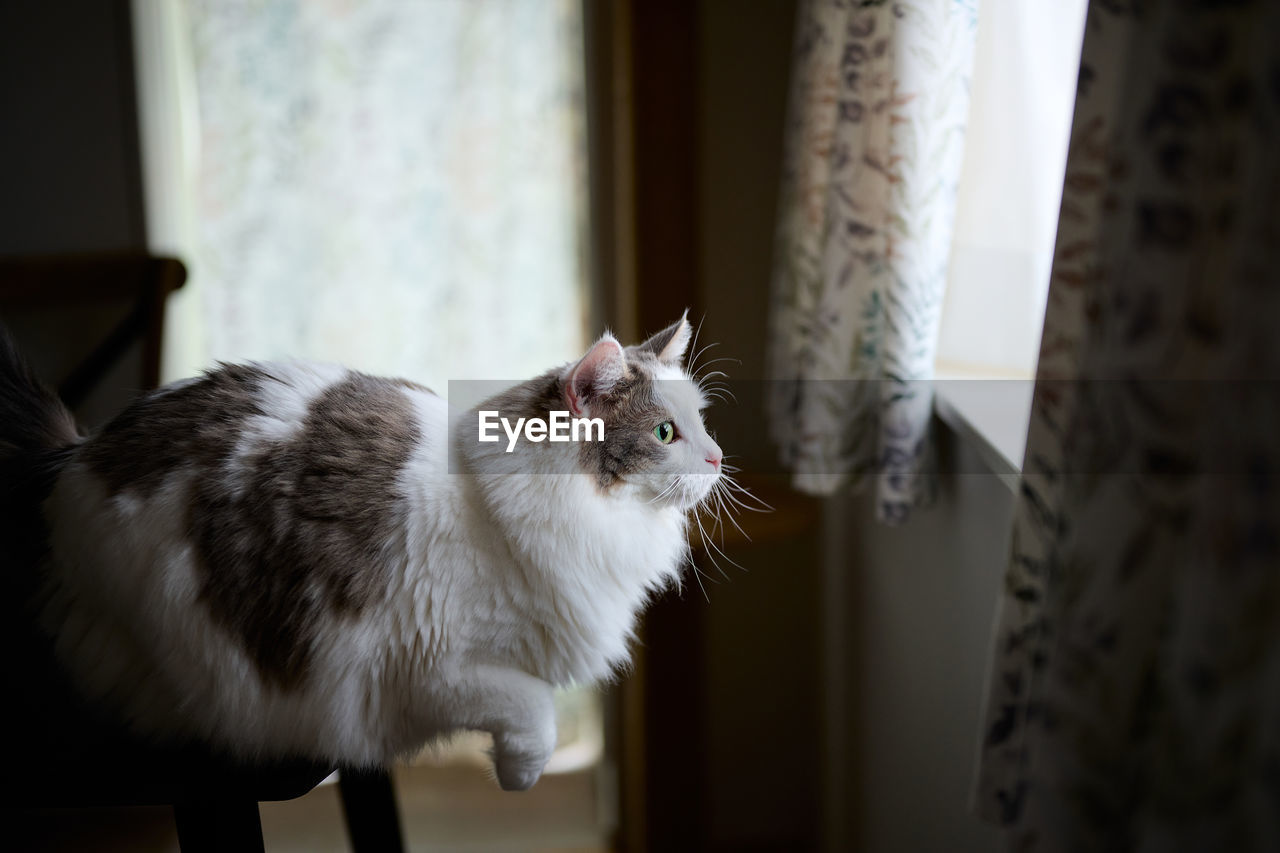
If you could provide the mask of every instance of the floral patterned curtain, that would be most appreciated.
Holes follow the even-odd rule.
[[[799,10],[771,316],[771,425],[799,489],[828,494],[848,480],[878,476],[877,517],[889,522],[903,521],[928,488],[924,467],[932,399],[927,381],[931,377],[950,250],[956,191],[961,168],[976,19],[975,0],[896,0],[892,2],[806,1]]]
[[[1275,49],[1280,7],[1263,1],[1224,4],[1092,2],[1088,15],[1072,136],[1024,470],[994,646],[976,799],[978,812],[1011,828],[1011,850],[1280,850],[1280,385],[1280,285],[1280,56]]]

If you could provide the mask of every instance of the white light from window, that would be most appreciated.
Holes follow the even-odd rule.
[[[964,163],[959,186],[952,255],[937,354],[938,375],[1027,377],[1033,375],[1046,298],[1075,94],[1086,0],[1065,0],[1053,3],[1028,3],[1021,0],[981,0]]]

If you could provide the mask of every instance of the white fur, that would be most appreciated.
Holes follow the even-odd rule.
[[[718,449],[701,426],[699,394],[679,368],[668,368],[663,392],[687,440],[660,470],[602,493],[591,477],[571,472],[578,445],[543,443],[525,455],[517,473],[498,445],[461,444],[476,410],[452,414],[443,399],[406,388],[423,435],[402,475],[410,510],[405,528],[385,549],[391,583],[389,605],[367,609],[359,621],[333,617],[313,650],[312,676],[298,688],[284,689],[264,680],[235,637],[211,619],[199,600],[200,585],[185,520],[193,474],[179,468],[146,500],[127,491],[112,498],[86,463],[72,459],[44,507],[51,526],[50,592],[44,621],[57,631],[59,654],[91,693],[109,699],[143,732],[199,736],[248,756],[302,755],[352,765],[385,764],[436,736],[462,728],[492,732],[497,777],[504,788],[526,788],[536,781],[555,743],[552,686],[598,682],[624,665],[637,612],[652,592],[676,580],[686,547],[685,511],[709,491],[718,471],[705,458]],[[261,444],[296,432],[312,398],[345,375],[340,369],[303,364],[270,365],[279,382],[266,385],[259,403],[270,415],[254,419],[237,444],[237,461]]]

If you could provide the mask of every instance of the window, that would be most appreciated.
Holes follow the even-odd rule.
[[[186,375],[216,359],[309,357],[412,378],[441,389],[448,378],[519,379],[580,354],[585,344],[585,153],[580,9],[576,2],[306,2],[253,3],[192,0],[175,4],[138,0],[144,150],[153,247],[178,252],[189,264],[192,284],[177,305],[167,375]]]
[[[936,358],[938,413],[995,453],[989,459],[1000,473],[1013,474],[1019,468],[1046,299],[1071,122],[1085,15],[1086,0],[1047,4],[1002,0],[981,0],[964,162],[959,186],[951,261]]]

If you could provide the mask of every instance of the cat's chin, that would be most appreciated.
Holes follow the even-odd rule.
[[[638,499],[657,507],[670,508],[685,512],[691,511],[708,498],[717,480],[717,475],[685,474],[669,482],[664,486],[646,484],[634,490]]]
[[[708,500],[714,487],[717,477],[716,475],[692,475],[686,479],[695,481],[689,490],[689,498],[683,502],[680,508],[686,511],[691,511]]]

